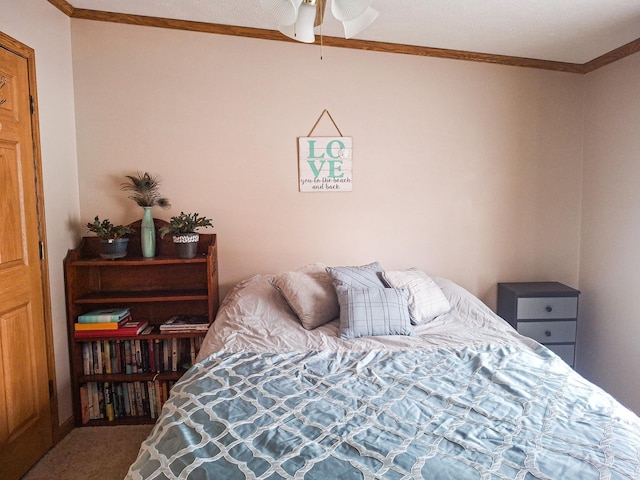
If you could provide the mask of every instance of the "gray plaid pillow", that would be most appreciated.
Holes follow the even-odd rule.
[[[326,270],[331,278],[336,289],[341,288],[385,288],[386,285],[382,282],[381,276],[383,269],[377,261],[369,264],[360,266],[327,267]]]
[[[394,335],[413,335],[408,306],[409,292],[405,289],[381,288],[362,289],[356,288],[338,288],[337,293],[340,306],[340,338],[344,340],[365,336]]]

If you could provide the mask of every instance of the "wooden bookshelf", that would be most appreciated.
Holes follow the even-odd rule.
[[[137,231],[130,236],[127,257],[115,260],[105,260],[99,256],[101,243],[98,237],[83,237],[78,248],[69,250],[64,262],[65,286],[74,416],[76,426],[149,423],[155,420],[151,414],[118,416],[112,420],[106,418],[87,420],[87,412],[82,400],[90,383],[115,385],[139,382],[151,388],[150,382],[167,382],[166,388],[179,379],[188,366],[183,361],[177,367],[169,365],[134,373],[119,371],[88,371],[83,356],[83,343],[107,342],[111,345],[124,345],[125,340],[132,343],[138,340],[147,345],[151,342],[155,344],[175,339],[200,345],[195,339],[202,338],[206,332],[183,332],[159,333],[158,326],[175,315],[205,315],[211,325],[219,305],[216,234],[201,234],[196,257],[191,259],[177,259],[171,236],[157,237],[156,256],[152,258],[142,258],[140,243],[140,221],[131,224]],[[107,330],[101,337],[78,339],[74,337],[74,325],[79,315],[95,309],[130,307],[132,320],[148,321],[153,333],[131,337],[110,336]],[[167,222],[155,219],[156,233]],[[190,354],[191,359],[195,355],[192,344]]]

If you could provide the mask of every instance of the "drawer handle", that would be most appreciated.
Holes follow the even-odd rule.
[[[545,310],[548,312],[552,312],[553,308],[550,306],[546,306]]]
[[[551,331],[547,330],[545,332],[545,336],[547,337],[551,337],[552,333],[551,335]]]

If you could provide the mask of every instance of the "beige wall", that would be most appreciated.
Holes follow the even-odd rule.
[[[578,365],[581,372],[588,378],[603,387],[636,412],[640,412],[640,379],[638,371],[640,364],[640,304],[638,300],[640,285],[640,98],[637,91],[640,78],[640,54],[635,54],[588,75],[586,79],[586,112],[585,123],[583,220],[580,283],[582,298],[578,343]]]
[[[577,285],[578,265],[583,76],[467,62],[328,48],[320,60],[320,47],[76,20],[72,22],[81,206],[83,223],[97,214],[125,223],[141,217],[140,211],[118,187],[126,174],[139,169],[157,173],[164,178],[163,192],[174,203],[171,211],[155,210],[155,215],[164,219],[183,210],[212,216],[219,239],[220,279],[224,291],[240,279],[261,272],[280,272],[317,261],[329,264],[357,264],[378,260],[388,269],[414,266],[459,282],[493,306],[497,281],[555,279]],[[306,136],[324,108],[328,108],[344,135],[354,137],[353,193],[298,193],[296,137]],[[326,116],[314,134],[331,135],[336,133]]]
[[[43,176],[48,244],[48,264],[51,283],[51,298],[53,321],[53,331],[59,407],[59,419],[61,424],[72,415],[62,261],[68,249],[75,245],[79,232],[70,225],[77,224],[79,215],[78,185],[71,48],[70,19],[46,1],[0,0],[0,31],[12,37],[35,50]]]
[[[613,298],[595,274],[604,266],[591,256],[605,250],[619,266],[620,287],[630,289],[633,232],[619,241],[628,243],[624,260],[611,255],[620,245],[605,245],[598,223],[607,216],[593,208],[592,188],[608,199],[622,181],[630,191],[632,175],[599,179],[603,160],[611,158],[612,133],[600,114],[587,116],[583,250],[580,258],[581,172],[584,86],[587,82],[587,107],[615,119],[622,126],[640,112],[626,94],[619,102],[627,108],[614,115],[598,98],[628,75],[628,62],[585,76],[457,61],[325,48],[323,61],[318,47],[76,20],[71,21],[47,2],[3,1],[0,29],[36,49],[58,384],[61,422],[71,415],[61,262],[67,248],[77,241],[82,225],[96,214],[127,223],[141,216],[119,187],[124,175],[138,169],[156,172],[164,177],[163,192],[174,202],[171,211],[156,210],[156,216],[166,218],[185,209],[213,217],[220,244],[220,275],[224,293],[239,279],[261,272],[279,272],[318,260],[330,264],[355,264],[378,260],[387,268],[417,266],[433,274],[452,278],[494,307],[496,282],[555,279],[583,289],[578,367],[630,406],[637,397],[635,374],[622,372],[624,365],[637,364],[633,344],[632,293],[621,295],[616,322],[609,322],[607,297]],[[298,194],[296,138],[307,134],[324,108],[328,108],[344,134],[354,138],[354,192],[348,193]],[[315,134],[335,134],[325,117]],[[636,168],[628,155],[618,158],[625,171]],[[622,143],[633,153],[633,137],[629,134]],[[595,142],[599,155],[588,153]],[[637,59],[630,73],[638,75]],[[581,286],[577,281],[582,259]]]

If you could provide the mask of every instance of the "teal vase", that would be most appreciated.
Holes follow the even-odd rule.
[[[155,227],[152,215],[152,207],[144,207],[144,212],[141,224],[141,244],[142,256],[146,258],[151,258],[155,256],[156,248],[156,240]]]

